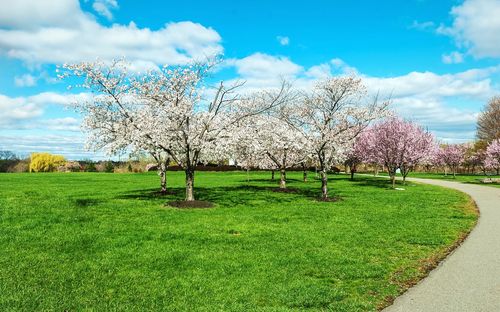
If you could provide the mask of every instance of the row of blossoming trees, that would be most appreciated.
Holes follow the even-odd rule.
[[[465,168],[468,172],[473,173],[478,169],[484,174],[490,171],[495,172],[498,176],[500,173],[500,139],[496,139],[490,142],[479,141],[474,144],[472,143],[459,144],[446,146],[436,152],[433,158],[433,162],[436,166],[445,165],[449,167],[452,171],[454,176],[459,167]]]
[[[400,170],[404,182],[409,172],[420,166],[428,169],[433,167],[438,168],[450,169],[454,177],[459,167],[468,168],[470,172],[474,172],[477,167],[485,174],[489,171],[495,171],[498,176],[500,169],[500,139],[494,140],[482,148],[469,144],[438,144],[430,133],[414,123],[397,118],[391,118],[364,130],[356,140],[354,148],[348,155],[345,163],[351,170],[351,179],[356,170],[357,166],[362,163],[372,164],[376,168],[383,166],[388,172],[394,188],[396,171]]]
[[[280,172],[280,188],[286,188],[286,171],[292,167],[313,165],[318,168],[321,179],[321,193],[324,200],[328,199],[328,172],[334,165],[352,160],[384,165],[393,179],[398,168],[406,175],[417,164],[427,160],[435,145],[432,135],[415,124],[390,116],[387,101],[382,102],[370,97],[361,79],[354,77],[333,77],[318,81],[309,89],[296,90],[286,81],[280,87],[252,92],[239,92],[244,83],[237,82],[227,86],[223,81],[214,88],[208,88],[207,79],[215,63],[209,62],[180,66],[168,66],[143,73],[131,72],[126,61],[120,60],[108,63],[98,61],[66,65],[60,77],[78,82],[77,86],[90,89],[94,95],[90,101],[74,103],[84,117],[83,125],[88,133],[88,149],[105,149],[110,155],[122,150],[145,151],[157,161],[163,193],[167,188],[166,171],[168,163],[175,162],[185,171],[186,201],[193,201],[196,164],[231,159],[244,167],[276,170]]]

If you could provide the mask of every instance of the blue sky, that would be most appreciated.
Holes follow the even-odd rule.
[[[71,110],[71,102],[89,96],[79,91],[68,91],[65,84],[56,79],[55,66],[67,62],[125,57],[138,69],[149,68],[163,64],[181,64],[208,54],[225,53],[226,67],[216,78],[228,80],[242,79],[247,81],[246,88],[272,87],[284,76],[296,82],[297,86],[305,86],[330,74],[356,73],[364,79],[370,91],[392,96],[393,106],[400,114],[429,128],[441,141],[462,142],[473,139],[477,114],[490,97],[500,93],[500,0],[435,1],[425,0],[393,1],[312,1],[304,2],[282,1],[186,1],[62,0],[41,1],[18,0],[14,2],[0,0],[0,148],[23,154],[35,151],[45,151],[63,154],[70,158],[98,158],[104,156],[83,150],[84,135],[79,130],[80,117]]]

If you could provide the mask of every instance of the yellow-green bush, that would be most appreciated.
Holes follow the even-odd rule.
[[[31,158],[29,169],[30,172],[51,172],[56,170],[60,166],[64,165],[66,161],[64,157],[60,155],[55,155],[47,153],[32,153],[30,158]]]

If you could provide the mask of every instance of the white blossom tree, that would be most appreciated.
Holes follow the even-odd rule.
[[[156,155],[167,155],[185,171],[186,201],[195,200],[193,191],[196,165],[201,162],[220,159],[224,154],[227,143],[236,126],[249,117],[257,115],[282,102],[287,93],[287,85],[283,83],[280,89],[272,93],[263,91],[254,96],[242,98],[236,94],[236,89],[243,84],[238,82],[228,88],[222,82],[214,90],[211,101],[203,97],[207,92],[205,79],[213,66],[213,62],[207,62],[175,67],[165,66],[158,70],[139,74],[130,72],[126,62],[119,60],[108,64],[101,62],[86,62],[64,66],[66,70],[62,77],[74,76],[85,78],[82,87],[91,89],[95,96],[93,100],[88,102],[76,103],[85,118],[85,127],[89,132],[89,141],[98,142],[97,146],[105,145],[109,151],[114,151],[125,146],[132,145]]]
[[[252,118],[245,126],[240,128],[241,133],[239,141],[239,149],[247,153],[246,160],[252,159],[255,167],[264,169],[280,171],[280,179],[279,186],[282,190],[286,188],[286,171],[291,168],[298,166],[307,161],[309,150],[303,136],[293,127],[286,123],[275,114],[266,112],[266,113]],[[239,155],[244,155],[240,151]],[[281,103],[286,105],[286,102]]]
[[[86,102],[79,102],[75,103],[77,110],[84,116],[82,127],[87,133],[86,148],[90,150],[104,150],[109,156],[128,150],[133,152],[138,151],[145,151],[155,160],[160,178],[161,193],[167,193],[167,183],[166,172],[170,159],[169,155],[163,151],[160,147],[149,139],[146,133],[140,133],[139,129],[146,129],[148,120],[145,116],[143,99],[138,96],[136,85],[139,77],[129,73],[127,63],[123,60],[116,60],[108,64],[99,61],[64,65],[65,72],[61,73],[60,78],[84,77],[84,81],[75,87],[90,89],[94,95],[92,99]]]
[[[388,102],[378,103],[377,99],[368,102],[367,90],[360,78],[352,77],[334,77],[318,82],[312,91],[304,94],[303,98],[290,108],[291,112],[286,118],[289,124],[299,131],[309,147],[312,154],[319,167],[322,184],[322,200],[328,200],[328,177],[327,173],[335,163],[343,163],[352,146],[352,142],[365,127],[372,121],[386,115]]]

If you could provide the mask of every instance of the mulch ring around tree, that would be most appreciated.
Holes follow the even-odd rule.
[[[171,201],[166,203],[165,205],[168,206],[182,209],[199,208],[211,208],[215,205],[211,202],[205,201],[195,200],[193,201]]]
[[[271,191],[281,193],[299,193],[299,190],[295,189],[285,188],[272,188]]]

